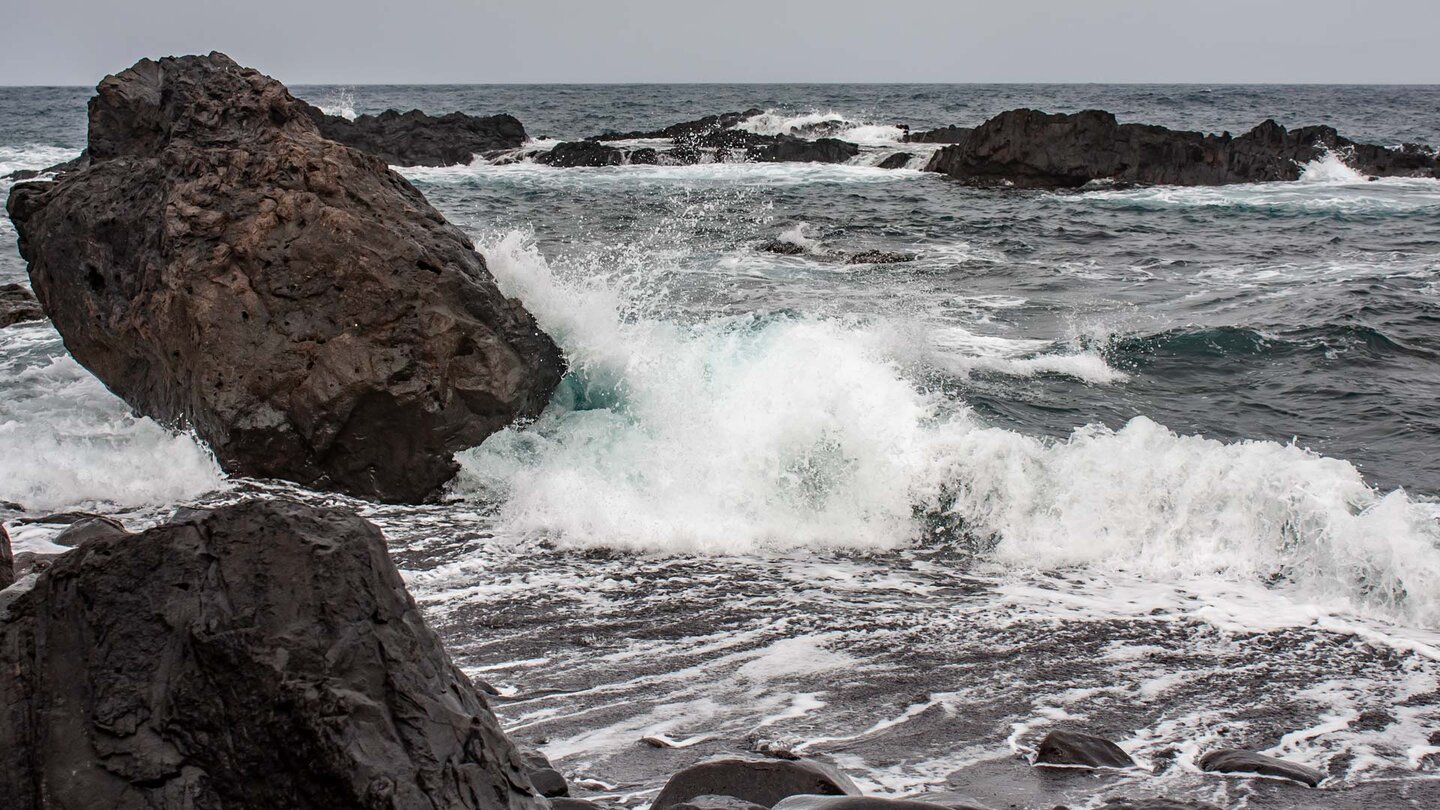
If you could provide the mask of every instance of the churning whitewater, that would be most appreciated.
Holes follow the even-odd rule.
[[[534,137],[523,159],[401,170],[480,249],[503,292],[521,301],[562,348],[571,368],[545,411],[464,452],[442,504],[388,508],[280,483],[227,477],[195,438],[135,414],[70,357],[48,321],[0,328],[0,498],[35,514],[81,509],[117,516],[133,529],[160,522],[178,506],[229,502],[257,492],[352,506],[384,527],[398,564],[459,663],[499,687],[496,710],[512,733],[539,746],[587,791],[635,802],[652,799],[674,752],[779,751],[829,756],[871,790],[895,794],[960,781],[1031,807],[1151,790],[1230,805],[1285,807],[1288,794],[1271,783],[1206,777],[1196,758],[1220,743],[1249,746],[1322,770],[1319,808],[1440,798],[1440,410],[1440,180],[1364,177],[1335,152],[1305,166],[1300,181],[1202,188],[1088,186],[1069,193],[971,189],[919,169],[937,145],[904,143],[905,128],[971,125],[1002,108],[1125,109],[1124,119],[1211,131],[1242,131],[1272,115],[1288,126],[1323,122],[1372,143],[1436,142],[1436,88],[733,86],[676,87],[300,88],[326,112],[348,118],[389,108],[515,113]],[[558,169],[535,162],[533,152],[603,130],[638,131],[725,110],[750,108],[746,132],[849,139],[861,152],[845,164],[713,162]],[[85,91],[0,89],[0,174],[66,161],[83,147]],[[1155,774],[1119,772],[1082,785],[1034,778],[1022,766],[1040,734],[1070,722],[1104,730]],[[55,552],[56,525],[9,521],[17,552]],[[24,263],[11,251],[0,257],[0,283],[24,280]],[[889,264],[846,261],[869,250],[913,259]],[[903,168],[877,168],[897,152],[912,155]]]

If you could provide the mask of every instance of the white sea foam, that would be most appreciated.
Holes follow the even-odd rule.
[[[721,186],[751,186],[767,188],[818,184],[911,182],[926,175],[919,172],[887,170],[869,166],[847,164],[722,162],[687,165],[629,165],[609,167],[558,168],[527,162],[498,166],[476,161],[469,165],[442,167],[394,167],[408,179],[432,185],[459,186],[480,183],[530,188],[600,188],[626,186],[674,188],[677,183],[699,183]]]
[[[71,160],[78,155],[77,150],[47,145],[33,144],[25,146],[0,146],[0,178],[20,170],[41,170]],[[10,185],[6,180],[5,185]]]
[[[1315,185],[1316,184],[1352,184],[1369,182],[1369,178],[1346,164],[1341,153],[1328,149],[1323,155],[1303,165],[1298,182]]]
[[[357,116],[353,88],[347,87],[342,87],[335,90],[330,98],[324,103],[316,106],[325,114],[337,116],[353,121]]]
[[[565,350],[575,372],[550,410],[530,428],[506,430],[465,455],[457,492],[501,495],[503,530],[571,546],[600,545],[666,552],[732,553],[814,546],[882,548],[913,542],[927,531],[922,513],[964,521],[972,536],[997,539],[990,558],[1011,567],[1053,569],[1075,566],[1169,578],[1215,576],[1261,582],[1346,605],[1431,622],[1440,619],[1440,510],[1433,504],[1371,489],[1351,464],[1265,440],[1229,443],[1175,433],[1141,416],[1118,431],[1087,425],[1060,442],[987,426],[964,408],[957,411],[906,378],[890,349],[892,333],[859,323],[794,316],[746,316],[687,326],[645,316],[602,276],[560,279],[523,234],[511,234],[486,248],[492,269],[508,294],[519,296]]]
[[[795,135],[805,137],[833,137],[864,145],[894,144],[902,141],[906,130],[898,126],[854,121],[839,113],[832,111],[814,111],[798,114],[792,114],[771,110],[737,124],[738,129],[765,135]]]
[[[0,343],[0,498],[17,502],[34,511],[85,508],[123,508],[168,504],[190,499],[223,486],[223,478],[211,454],[190,435],[171,432],[150,419],[133,416],[126,405],[62,350],[58,336],[47,323],[7,328]]]

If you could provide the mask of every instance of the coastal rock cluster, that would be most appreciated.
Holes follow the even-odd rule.
[[[341,124],[293,97],[283,85],[220,54],[143,61],[101,82],[91,103],[88,150],[49,181],[18,183],[7,203],[38,300],[17,285],[0,290],[0,326],[48,315],[75,357],[139,412],[194,429],[232,473],[285,479],[389,502],[430,498],[455,471],[454,452],[543,407],[566,369],[559,351],[524,309],[499,291],[474,246],[384,162],[411,165],[518,147],[526,135],[516,119],[388,113]],[[410,597],[377,527],[346,511],[269,499],[176,513],[163,525],[135,534],[111,519],[79,513],[51,516],[63,554],[19,564],[0,526],[0,794],[15,808],[108,807],[164,810],[379,809],[596,810],[541,752],[521,749],[503,733],[480,684],[456,667]],[[1356,144],[1321,126],[1288,132],[1271,121],[1236,139],[1118,123],[1106,112],[1056,116],[1019,109],[980,125],[912,134],[912,143],[944,143],[928,167],[974,185],[1069,189],[1100,178],[1121,182],[1216,183],[1285,179],[1324,150],[1346,150],[1361,170],[1377,174],[1435,174],[1435,155],[1420,147],[1392,150]],[[777,750],[775,757],[703,761],[675,772],[649,805],[655,810],[973,810],[989,806],[969,796],[939,791],[895,799],[866,796],[838,767]],[[860,148],[821,131],[773,136],[736,129],[754,110],[681,123],[653,133],[612,134],[558,146],[533,158],[558,167],[719,159],[846,161]],[[1138,771],[1142,767],[1115,741],[1063,728],[1038,741],[1035,768]],[[1221,748],[1197,759],[1203,772],[1271,776],[1315,788],[1327,774],[1251,751]],[[1109,800],[1107,809],[1202,810],[1208,805],[1154,798]],[[852,265],[905,262],[913,255],[870,251],[826,256]],[[669,138],[670,149],[623,149],[613,141]],[[792,255],[806,247],[778,239],[760,248]]]
[[[87,159],[52,181],[14,185],[7,204],[38,300],[75,358],[138,411],[168,424],[192,427],[229,473],[284,479],[386,501],[423,501],[455,474],[454,453],[543,408],[565,369],[559,351],[518,302],[503,297],[467,235],[445,221],[417,190],[380,160],[325,138],[302,105],[277,81],[217,54],[143,61],[101,82],[90,105]]]
[[[1349,141],[1330,127],[1315,126],[1289,131],[1270,119],[1238,137],[1177,131],[1158,126],[1119,123],[1112,113],[1094,110],[1071,114],[1048,114],[1026,108],[998,114],[935,154],[925,170],[942,173],[970,185],[1027,188],[1074,188],[1098,180],[1129,184],[1216,185],[1298,179],[1303,165],[1332,151],[1342,154],[1356,171],[1375,176],[1440,176],[1434,152],[1416,144],[1396,150]]]

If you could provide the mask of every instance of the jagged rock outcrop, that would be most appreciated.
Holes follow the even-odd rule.
[[[757,162],[799,162],[844,163],[859,154],[859,147],[855,144],[831,138],[821,138],[813,141],[781,136],[772,141],[752,147],[748,154],[748,159]]]
[[[944,173],[970,185],[1027,188],[1074,188],[1099,179],[1134,184],[1207,185],[1298,179],[1302,165],[1332,150],[1343,153],[1355,169],[1368,174],[1440,176],[1434,155],[1421,147],[1393,150],[1351,142],[1329,127],[1310,127],[1289,131],[1270,120],[1239,137],[1178,131],[1151,125],[1121,124],[1108,112],[1094,110],[1071,114],[1049,114],[1027,109],[1004,112],[977,127],[964,142],[941,149],[932,158],[926,170]]]
[[[904,136],[903,141],[909,143],[956,144],[966,142],[974,128],[958,126],[948,126],[929,130],[909,132]]]
[[[450,660],[405,590],[378,529],[346,511],[251,500],[137,534],[97,538],[61,557],[26,590],[12,589],[0,597],[0,780],[7,808],[143,807],[153,810],[327,810],[427,808],[434,810],[541,810],[546,807],[527,778],[518,752],[501,731],[485,700]]]
[[[626,154],[623,150],[597,142],[581,141],[577,142],[563,142],[546,152],[540,152],[534,158],[536,163],[564,168],[581,167],[597,167],[621,165],[626,162]]]
[[[44,314],[39,303],[31,291],[23,285],[11,283],[0,285],[0,329],[19,323],[44,319]]]
[[[230,473],[284,479],[386,501],[416,502],[434,494],[458,469],[452,456],[515,420],[541,411],[564,371],[560,352],[518,302],[504,298],[467,235],[445,221],[414,187],[378,159],[323,137],[301,103],[279,82],[218,54],[143,61],[101,82],[90,104],[88,165],[48,182],[18,183],[7,202],[35,293],[73,355],[137,411],[167,423],[192,427]]]
[[[657,130],[621,132],[608,132],[586,138],[590,141],[603,141],[649,139],[681,139],[720,130],[728,130],[749,119],[762,114],[763,110],[752,108],[742,112],[731,112],[703,117],[699,119],[674,124]]]
[[[352,120],[327,114],[312,105],[301,102],[310,118],[325,137],[375,156],[394,166],[443,166],[469,164],[475,155],[518,148],[528,139],[520,120],[507,114],[478,117],[456,112],[434,117],[416,109],[403,113],[391,109],[378,115],[361,115]]]
[[[877,164],[877,168],[888,169],[898,169],[905,168],[914,157],[913,154],[906,152],[898,152],[888,156]]]

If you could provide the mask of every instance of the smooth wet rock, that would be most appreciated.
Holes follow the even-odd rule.
[[[520,755],[530,781],[539,795],[547,797],[565,797],[570,793],[565,778],[545,755],[538,750],[525,748],[520,750]]]
[[[1307,127],[1291,131],[1270,120],[1237,137],[1177,131],[1157,126],[1119,123],[1111,112],[1091,110],[1073,114],[1050,114],[1028,109],[1006,111],[978,126],[963,142],[937,151],[925,170],[944,173],[969,185],[988,187],[1041,188],[1076,188],[1091,182],[1201,186],[1298,179],[1304,165],[1332,151],[1343,153],[1352,167],[1366,174],[1408,176],[1440,176],[1440,164],[1420,150],[1394,150],[1356,143],[1342,137],[1331,127]]]
[[[548,152],[542,152],[536,155],[535,162],[540,164],[564,168],[617,166],[626,163],[624,150],[593,142],[581,141],[560,143]]]
[[[933,791],[902,797],[907,800],[927,804],[933,807],[937,806],[951,810],[993,810],[992,806],[967,794],[951,791]]]
[[[913,154],[906,152],[898,152],[886,157],[876,167],[883,169],[898,169],[905,168],[914,157]]]
[[[353,120],[327,114],[312,105],[301,102],[310,118],[325,137],[379,158],[393,166],[445,166],[470,164],[475,155],[521,147],[528,138],[519,119],[507,114],[479,117],[456,112],[434,117],[416,109],[403,113],[392,109],[378,115],[360,115]]]
[[[767,810],[763,805],[726,795],[701,795],[672,806],[672,810]]]
[[[698,764],[682,770],[670,778],[652,803],[651,810],[663,810],[699,796],[714,795],[734,797],[769,808],[788,796],[807,794],[824,795],[859,795],[860,791],[847,776],[834,767],[812,760],[773,760],[723,759]]]
[[[965,142],[973,131],[973,128],[957,126],[948,126],[929,130],[914,132],[909,132],[903,137],[903,142],[911,143],[956,144]]]
[[[844,256],[845,263],[850,265],[869,264],[890,264],[912,262],[917,258],[916,254],[876,250],[870,250]]]
[[[1236,749],[1220,749],[1206,753],[1199,761],[1200,769],[1209,772],[1240,774],[1253,774],[1285,778],[1313,787],[1317,787],[1326,775],[1311,767],[1253,752]]]
[[[59,533],[52,541],[56,545],[71,547],[76,547],[95,539],[130,534],[121,523],[111,517],[97,516],[80,520],[70,524],[67,528]]]
[[[0,589],[5,588],[16,581],[15,563],[13,551],[8,533],[4,526],[0,524]]]
[[[1047,734],[1038,745],[1035,761],[1035,765],[1056,765],[1095,768],[1135,768],[1135,762],[1126,752],[1113,742],[1098,736],[1069,730],[1056,730]]]
[[[220,54],[148,60],[101,82],[90,105],[89,166],[50,181],[14,185],[7,205],[36,295],[75,358],[136,410],[166,424],[192,427],[231,474],[287,480],[389,502],[416,502],[432,497],[458,468],[453,456],[521,417],[537,415],[565,370],[559,351],[518,302],[504,298],[467,234],[448,224],[417,190],[380,160],[326,139],[285,86]]]
[[[565,797],[558,797],[549,799],[551,810],[602,810],[602,806],[594,802],[588,800]]]
[[[438,810],[544,810],[519,757],[482,698],[449,658],[408,594],[378,529],[350,513],[278,501],[249,501],[135,535],[98,538],[64,555],[0,611],[0,789],[13,809],[106,807],[161,810],[419,808]]]
[[[17,283],[0,285],[0,329],[19,323],[42,320],[45,316],[38,301],[28,287]]]
[[[914,797],[894,799],[866,796],[843,796],[798,795],[785,798],[775,805],[771,810],[934,810],[938,807],[953,810],[990,810],[984,806],[972,803],[968,800],[954,797],[924,801]]]

